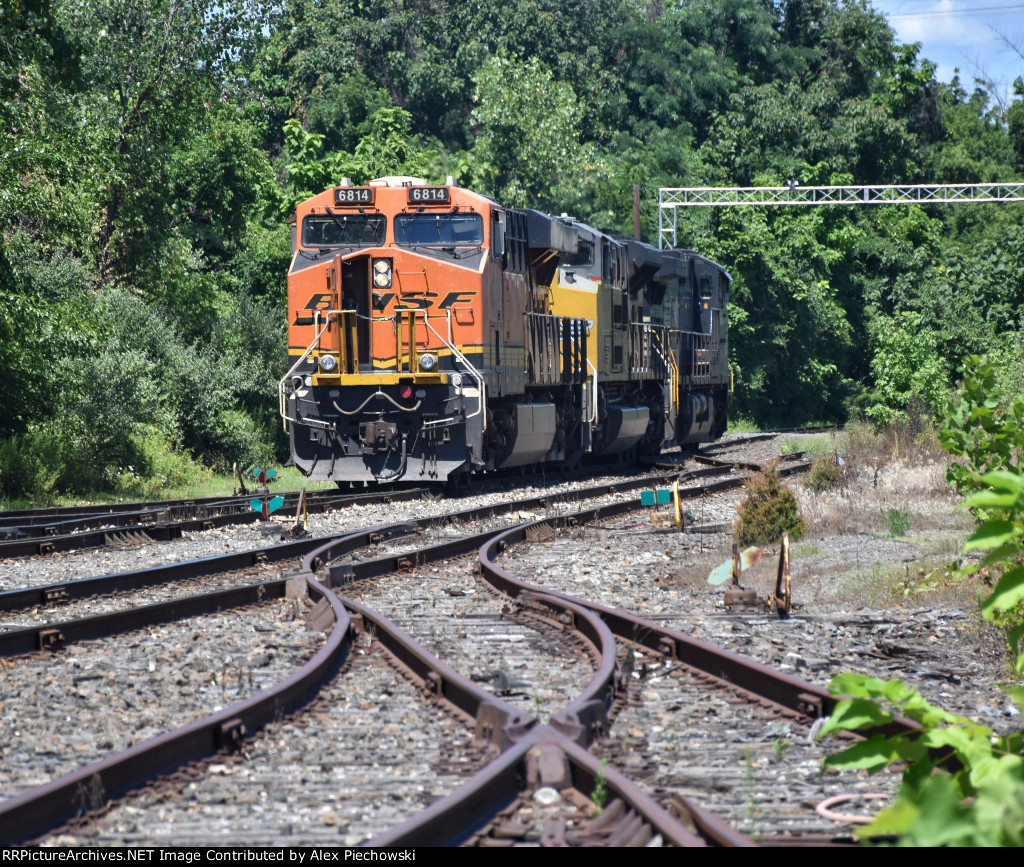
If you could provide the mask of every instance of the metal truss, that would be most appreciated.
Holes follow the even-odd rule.
[[[844,205],[868,205],[924,203],[936,204],[1024,201],[1024,183],[845,186],[802,186],[793,181],[784,187],[727,187],[659,188],[659,247],[675,247],[677,243],[677,227],[678,209],[692,207],[803,206]]]

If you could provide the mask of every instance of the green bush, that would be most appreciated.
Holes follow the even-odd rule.
[[[53,491],[60,474],[60,467],[53,452],[35,431],[29,431],[24,434],[0,441],[0,490],[6,498],[24,495],[44,498]]]
[[[747,494],[738,509],[739,517],[735,527],[735,535],[737,543],[744,546],[769,544],[778,541],[784,532],[788,532],[792,541],[801,538],[806,531],[806,524],[800,516],[796,496],[790,489],[782,486],[774,467],[769,469],[763,474],[755,475],[746,486]]]
[[[844,479],[843,473],[836,455],[822,455],[815,460],[810,471],[804,479],[804,487],[812,492],[819,493],[835,489],[843,483]]]
[[[892,538],[899,538],[905,536],[910,526],[909,515],[908,511],[895,508],[888,509],[888,516],[889,536]]]
[[[168,489],[202,486],[213,474],[185,452],[176,451],[171,443],[157,427],[148,426],[132,438],[136,463],[125,466],[107,467],[107,483],[116,493],[142,497],[157,497]]]

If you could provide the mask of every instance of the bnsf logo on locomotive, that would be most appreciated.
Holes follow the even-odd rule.
[[[400,298],[398,303],[394,303],[398,295],[394,292],[382,293],[374,293],[373,305],[375,310],[381,312],[393,304],[396,312],[412,310],[425,310],[429,309],[446,310],[454,306],[469,303],[477,293],[464,291],[447,292],[439,303],[434,302],[440,297],[440,293],[428,292],[407,293]],[[315,293],[302,310],[312,313],[316,311],[327,311],[332,309],[332,295],[328,293]],[[303,316],[300,311],[292,324],[296,326],[314,324],[314,316]]]

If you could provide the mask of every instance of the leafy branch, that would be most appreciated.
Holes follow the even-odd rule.
[[[845,673],[833,679],[829,687],[831,694],[844,697],[822,730],[822,735],[843,730],[872,730],[892,722],[896,713],[918,723],[921,731],[892,735],[877,733],[824,761],[825,768],[862,769],[872,773],[899,762],[907,765],[895,802],[861,830],[861,836],[898,835],[904,845],[1024,845],[1024,732],[999,737],[988,727],[930,705],[917,690],[898,680],[886,680]],[[980,604],[983,618],[1006,629],[1016,675],[1024,675],[1024,655],[1019,648],[1024,632],[1024,475],[1021,471],[1021,453],[1024,448],[1024,395],[1007,402],[1000,398],[992,365],[972,355],[967,361],[967,371],[961,392],[940,435],[944,448],[962,461],[952,465],[946,478],[966,495],[965,504],[978,519],[978,527],[965,544],[965,551],[987,551],[987,556],[961,570],[961,577],[985,570],[997,581],[993,590]],[[1024,700],[1024,688],[1005,686],[1007,693],[1020,705]]]

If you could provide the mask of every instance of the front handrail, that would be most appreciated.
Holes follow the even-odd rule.
[[[483,376],[468,360],[459,349],[436,330],[430,323],[426,311],[408,311],[415,314],[422,312],[425,325],[452,354],[469,372],[477,381],[479,389],[477,410],[464,417],[466,421],[481,414],[481,430],[486,431],[487,427],[486,404],[486,386]],[[443,419],[423,421],[423,428],[444,427]],[[451,332],[451,310],[446,310],[446,316],[449,332]]]
[[[598,387],[598,371],[587,357],[587,364],[592,372],[592,376],[593,392],[591,404],[592,413],[588,421],[592,424],[596,423],[597,419]]]
[[[288,423],[299,423],[298,419],[290,417],[287,412],[287,402],[286,385],[309,356],[330,324],[330,314],[340,311],[327,311],[326,320],[323,328],[319,329],[310,345],[279,382],[279,412],[282,418],[282,424],[284,432],[289,433]],[[335,430],[335,425],[315,419],[303,419],[302,423],[308,426],[319,426],[329,430]],[[319,328],[320,310],[315,313],[314,327]]]

